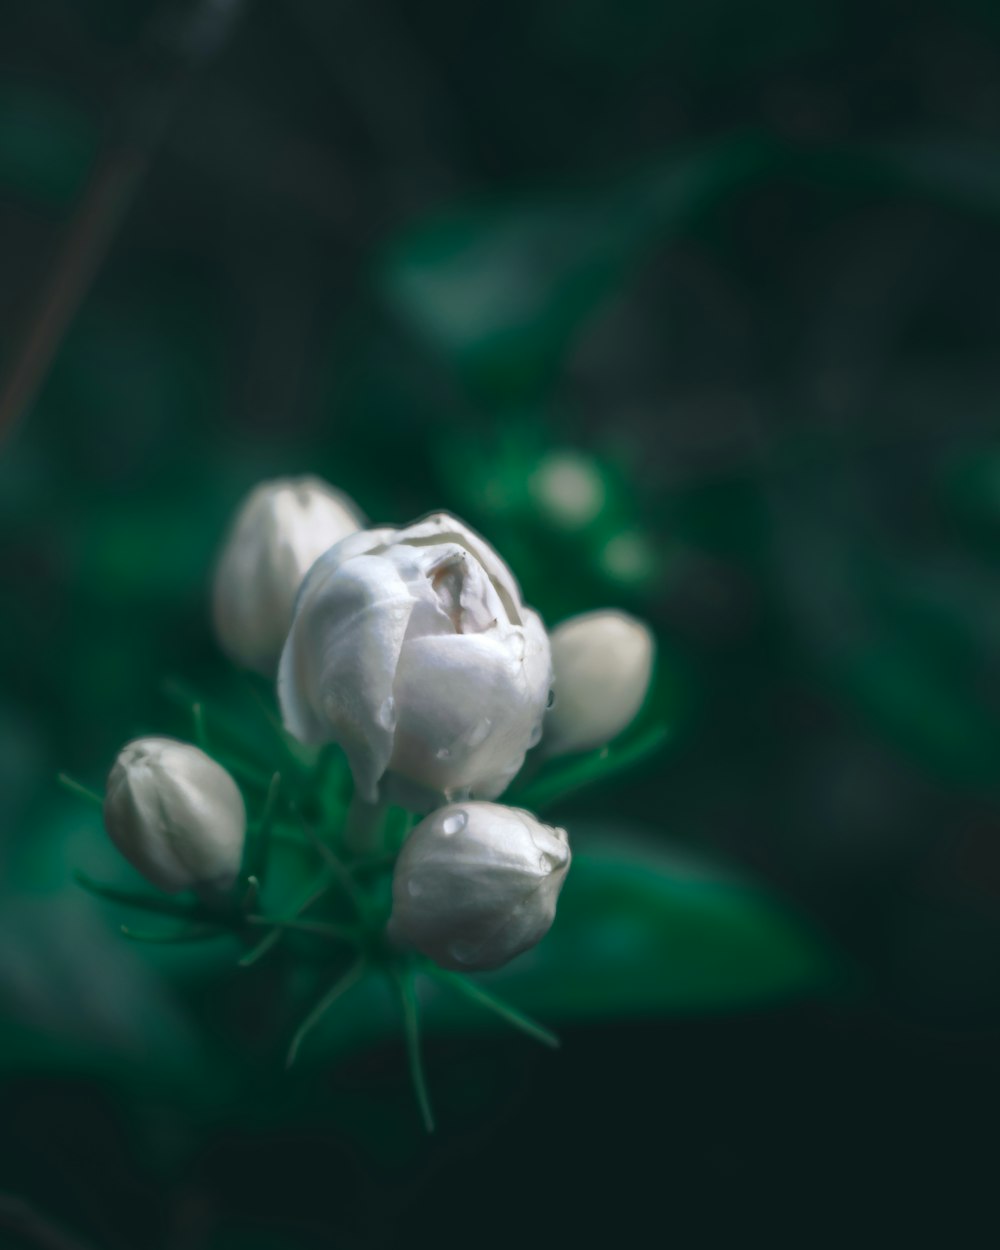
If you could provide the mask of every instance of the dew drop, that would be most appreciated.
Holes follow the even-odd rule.
[[[386,729],[391,729],[395,727],[397,720],[397,710],[395,700],[391,695],[384,700],[379,710],[378,717],[379,724]]]
[[[460,832],[467,826],[469,817],[467,812],[463,810],[459,810],[448,814],[442,821],[441,826],[442,833],[448,836],[451,836]]]
[[[423,892],[423,888],[419,881],[411,879],[407,884],[407,890],[409,895],[414,898],[419,897]]]
[[[540,853],[538,866],[543,875],[548,875],[560,869],[566,864],[568,857],[568,851],[562,850],[553,850]]]
[[[448,747],[442,747],[436,751],[436,758],[440,760],[446,760],[450,758],[451,752]]]
[[[469,734],[467,739],[469,747],[475,748],[481,745],[488,737],[492,726],[492,721],[488,718],[483,718],[476,725]]]
[[[534,748],[542,738],[543,730],[540,721],[533,726],[528,742],[529,749]]]
[[[546,709],[550,710],[554,707],[556,700],[556,693],[554,689],[550,689],[548,692],[546,704]]]

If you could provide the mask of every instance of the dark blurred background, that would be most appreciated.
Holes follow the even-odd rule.
[[[989,0],[935,4],[716,0],[441,3],[201,0],[8,0],[0,13],[0,787],[0,1245],[54,1250],[301,1250],[410,1244],[727,1244],[733,1239],[895,1246],[939,1227],[941,1244],[992,1244],[1000,1094],[1000,8]],[[224,691],[227,678],[208,628],[204,590],[221,529],[240,496],[259,478],[306,470],[326,476],[378,520],[401,521],[437,506],[463,514],[503,550],[546,619],[616,603],[651,620],[662,645],[651,715],[670,724],[670,743],[652,763],[556,809],[560,823],[645,830],[760,879],[851,971],[834,989],[699,1011],[593,1009],[564,1024],[557,1057],[504,1034],[443,1037],[428,1048],[442,1129],[424,1141],[413,1110],[401,1048],[390,1038],[288,1082],[265,1066],[179,1079],[192,1021],[161,988],[175,969],[123,945],[68,874],[103,854],[97,817],[54,788],[60,769],[97,785],[122,740],[144,730],[184,731],[163,679]]]

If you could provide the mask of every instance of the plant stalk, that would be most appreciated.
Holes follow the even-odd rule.
[[[353,857],[368,857],[376,855],[382,851],[382,837],[386,804],[380,800],[373,804],[366,803],[356,792],[351,800],[346,819],[343,836],[344,847]]]

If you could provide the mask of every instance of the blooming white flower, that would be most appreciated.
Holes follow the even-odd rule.
[[[193,745],[162,737],[146,737],[130,742],[120,752],[108,776],[103,817],[110,838],[126,859],[153,884],[168,893],[195,887],[229,888],[236,880],[240,868],[245,838],[246,818],[244,802],[235,781],[225,769]]]
[[[584,751],[603,745],[625,729],[642,707],[651,678],[655,647],[652,633],[643,622],[619,610],[599,610],[572,617],[558,626],[550,635],[554,675],[554,702],[545,719],[543,749],[547,756]]]
[[[214,627],[221,646],[234,660],[267,676],[273,676],[291,622],[295,598],[305,574],[317,557],[365,523],[363,517],[350,499],[317,477],[281,478],[260,483],[239,506],[221,549],[214,574],[212,605]]]
[[[538,741],[552,674],[548,638],[538,615],[524,605],[513,575],[488,542],[448,514],[435,514],[404,528],[367,530],[343,540],[315,563],[303,584],[279,668],[278,691],[286,727],[300,740],[313,743],[336,741],[346,750],[360,797],[373,803],[386,770],[410,784],[409,806],[433,805],[431,795],[497,797],[521,767],[526,751]]]
[[[484,801],[445,806],[428,816],[412,831],[398,858],[393,879],[393,908],[388,932],[394,940],[409,943],[444,968],[468,971],[497,968],[537,943],[549,929],[554,918],[558,896],[570,864],[571,855],[565,830],[544,825],[528,812]]]

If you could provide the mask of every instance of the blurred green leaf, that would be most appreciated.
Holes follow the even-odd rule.
[[[847,483],[828,471],[824,488],[816,484],[808,502],[801,494],[783,499],[784,522],[776,532],[785,608],[790,612],[806,662],[816,667],[833,697],[877,727],[882,735],[935,774],[961,784],[995,789],[1000,775],[1000,673],[995,642],[1000,625],[1000,584],[989,570],[946,550],[921,549],[919,557],[875,539],[875,517],[865,514]],[[829,492],[818,510],[815,498]]]
[[[994,443],[975,444],[949,457],[937,473],[938,492],[941,503],[949,518],[961,527],[963,537],[993,560],[1000,554],[1000,451]]]
[[[731,1010],[828,987],[835,965],[822,943],[759,886],[660,839],[623,835],[580,836],[561,899],[557,921],[541,944],[499,972],[483,977],[483,983],[545,1022],[710,1010]]]
[[[33,835],[9,865],[0,902],[0,1069],[27,1064],[33,1067],[94,1072],[121,1081],[164,1082],[176,1089],[198,1087],[206,1080],[213,1061],[212,1034],[195,1003],[201,984],[229,973],[238,948],[200,947],[197,952],[143,948],[121,936],[120,921],[135,919],[135,912],[93,897],[72,879],[72,865],[83,860],[96,863],[96,872],[109,877],[124,867],[100,828],[100,817],[78,799],[69,799],[33,817]]]
[[[772,148],[756,139],[735,138],[666,158],[611,186],[473,205],[418,227],[398,241],[383,259],[378,280],[391,307],[466,375],[496,397],[527,392],[547,376],[594,308],[621,288],[643,255],[680,229],[709,204],[758,173]]]
[[[993,143],[966,139],[961,141],[952,136],[946,139],[925,138],[883,144],[861,145],[847,152],[840,151],[824,158],[817,168],[843,168],[905,192],[928,196],[947,204],[993,215],[1000,211],[1000,149]]]
[[[901,742],[922,754],[927,764],[959,780],[969,780],[995,787],[1000,776],[1000,664],[996,644],[1000,623],[1000,585],[992,570],[956,556],[924,552],[919,563],[902,557],[891,566],[878,560],[867,566],[858,586],[869,594],[872,611],[879,613],[881,630],[869,650],[855,657],[855,672],[863,690]]]
[[[97,153],[97,130],[82,112],[56,96],[16,81],[0,84],[0,187],[11,188],[31,200],[59,206],[70,202],[78,193]]]
[[[194,1021],[186,1017],[168,982],[146,953],[122,938],[95,904],[81,890],[75,894],[5,897],[0,905],[0,1067],[26,1063],[146,1074],[188,1081],[203,1062],[202,1044]]]

